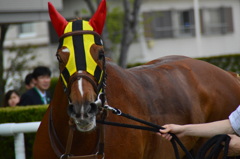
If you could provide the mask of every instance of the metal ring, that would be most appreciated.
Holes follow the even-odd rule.
[[[66,159],[71,156],[74,156],[71,154],[62,154],[60,157],[60,159]]]
[[[119,115],[119,117],[122,113],[120,109],[116,109],[116,115]]]
[[[60,159],[65,159],[65,157],[69,157],[66,155],[68,154],[62,154],[60,157]],[[66,158],[66,159],[67,159],[68,158]]]

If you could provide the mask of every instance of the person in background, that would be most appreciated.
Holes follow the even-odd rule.
[[[25,83],[25,87],[27,91],[28,90],[34,87],[35,86],[33,77],[32,73],[30,73],[26,75],[24,83]]]
[[[15,90],[10,90],[5,94],[4,101],[4,107],[13,107],[17,105],[19,103],[20,99],[20,94]]]
[[[231,156],[239,156],[240,154],[240,136],[239,138],[240,132],[240,104],[237,109],[230,114],[229,119],[222,120],[209,123],[195,124],[180,125],[174,124],[169,124],[162,126],[166,129],[159,130],[159,134],[163,137],[168,140],[171,140],[172,136],[168,133],[170,132],[175,134],[179,137],[188,136],[209,137],[212,137],[219,134],[228,134],[231,138],[231,140],[229,144],[229,148],[228,155]]]
[[[30,89],[21,96],[20,102],[18,105],[22,106],[31,105],[38,105],[49,104],[51,99],[50,97],[50,93],[47,91],[50,86],[51,78],[51,72],[48,67],[43,66],[39,66],[34,69],[32,74],[35,85],[34,87]]]

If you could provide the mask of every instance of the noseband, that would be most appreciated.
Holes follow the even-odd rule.
[[[98,93],[98,89],[97,82],[90,77],[91,76],[86,73],[74,73],[76,74],[72,75],[68,83],[68,89],[66,89],[66,92],[68,96],[69,96],[71,92],[71,88],[74,81],[79,80],[82,78],[86,79],[89,83],[90,82],[93,87],[94,90],[97,95]]]

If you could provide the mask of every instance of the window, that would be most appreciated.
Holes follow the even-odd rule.
[[[171,11],[158,11],[156,12],[147,12],[143,13],[144,24],[145,36],[149,38],[156,38],[154,39],[162,38],[173,37],[173,32],[171,16]]]
[[[34,23],[22,23],[24,24],[20,24],[19,27],[19,37],[22,38],[27,37],[31,37],[36,36],[36,34],[34,28]]]
[[[228,7],[222,7],[220,8],[213,8],[203,9],[201,10],[202,26],[202,33],[205,35],[212,35],[221,34],[232,33],[233,31],[233,25],[232,12],[232,8]]]
[[[185,10],[181,11],[163,11],[147,12],[143,13],[144,24],[145,36],[148,38],[160,39],[161,38],[168,38],[182,36],[194,36],[195,29],[194,22],[194,14],[193,10]]]
[[[180,22],[179,35],[194,35],[195,31],[194,18],[194,14],[193,10],[186,10],[182,11],[179,11],[179,15],[180,19],[179,17]]]
[[[145,37],[148,38],[159,39],[163,38],[182,37],[188,37],[195,36],[195,28],[194,9],[188,9],[186,10],[176,10],[160,11],[144,12],[143,14]],[[232,7],[221,7],[219,8],[208,8],[200,9],[200,14],[202,34],[205,35],[212,35],[232,33],[234,29],[233,26],[233,22]]]

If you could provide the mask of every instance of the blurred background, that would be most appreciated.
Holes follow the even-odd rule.
[[[102,34],[106,55],[111,58],[119,65],[124,68],[141,64],[159,57],[171,55],[182,55],[211,61],[217,65],[220,61],[224,66],[224,69],[240,73],[238,64],[240,51],[240,0],[145,0],[107,0],[108,13],[104,30]],[[25,75],[32,71],[34,67],[41,65],[48,66],[51,70],[53,74],[53,78],[58,78],[59,74],[57,61],[55,55],[58,45],[58,38],[52,27],[48,13],[47,1],[50,1],[67,20],[71,20],[76,18],[80,18],[88,20],[94,13],[100,1],[100,0],[0,0],[0,59],[0,97],[9,89],[16,89],[21,91]],[[218,57],[218,62],[215,61]]]
[[[157,58],[170,55],[182,55],[206,61],[224,69],[225,70],[240,73],[240,0],[131,0],[106,0],[108,11],[105,26],[102,35],[106,56],[111,58],[121,67],[126,68],[136,66]],[[49,67],[52,72],[52,78],[50,92],[53,93],[56,82],[59,76],[58,64],[55,56],[58,46],[58,38],[52,26],[48,13],[48,1],[50,1],[67,20],[78,18],[89,20],[94,13],[100,1],[100,0],[0,0],[0,106],[1,108],[5,92],[11,89],[17,90],[22,94],[25,90],[24,78],[28,73],[32,72],[35,67],[41,65]],[[18,122],[40,121],[48,106],[34,106],[32,107],[16,107],[19,109],[0,109],[1,123]],[[14,154],[13,137],[0,137],[1,149],[0,159],[10,159],[14,158]],[[25,139],[26,147],[26,154],[27,158],[31,159],[32,147],[35,134],[28,134]]]

